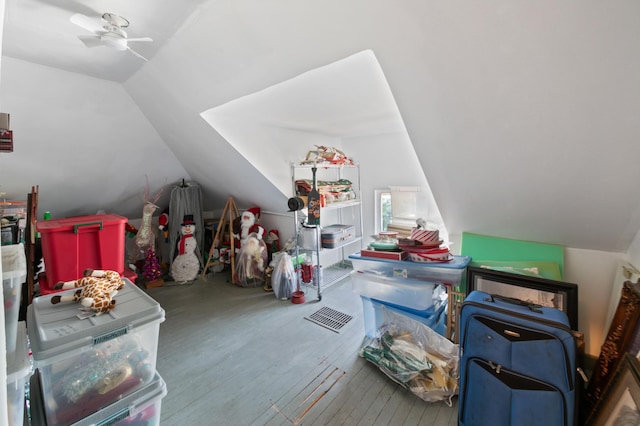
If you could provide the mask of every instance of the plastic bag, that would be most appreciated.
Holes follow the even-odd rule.
[[[459,347],[421,322],[386,307],[382,306],[384,320],[378,331],[376,338],[365,338],[360,350],[359,355],[373,363],[390,378],[422,399],[429,402],[444,400],[448,405],[452,405],[451,398],[458,393],[459,363]]]
[[[275,253],[273,261],[272,261],[274,268],[271,279],[271,284],[274,294],[277,299],[283,300],[291,298],[293,292],[296,287],[296,273],[293,265],[291,256],[285,252]]]
[[[264,273],[268,260],[268,253],[266,247],[266,243],[254,233],[250,233],[240,250],[238,258],[236,260],[236,284],[245,287],[257,287],[264,285]]]

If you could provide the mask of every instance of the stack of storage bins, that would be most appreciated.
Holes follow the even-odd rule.
[[[2,269],[4,312],[5,318],[5,327],[6,345],[7,353],[12,353],[16,347],[18,327],[18,320],[21,301],[22,286],[26,279],[26,259],[24,245],[22,244],[2,246]]]
[[[135,279],[128,275],[129,270],[125,268],[125,226],[127,222],[127,218],[113,214],[100,214],[94,215],[71,217],[50,220],[38,221],[37,228],[41,235],[42,252],[45,266],[45,272],[40,274],[38,279],[41,296],[55,292],[54,286],[57,282],[74,280],[82,277],[83,271],[88,268],[113,270],[131,279]]]
[[[29,359],[26,327],[24,322],[20,321],[17,325],[18,330],[15,349],[12,353],[7,353],[7,403],[8,421],[10,426],[14,426],[23,425],[24,421],[25,407],[25,394],[27,382],[32,372],[32,367]]]
[[[7,408],[9,425],[21,425],[23,420],[25,401],[25,386],[28,378],[31,373],[31,365],[29,361],[25,323],[18,321],[21,300],[22,286],[26,278],[27,271],[26,266],[26,258],[23,244],[2,246],[2,271],[6,353],[7,367]]]
[[[40,405],[47,425],[93,424],[98,420],[112,419],[109,424],[126,424],[130,420],[144,418],[144,424],[157,425],[160,420],[160,401],[167,392],[163,381],[156,371],[157,349],[160,323],[164,321],[164,311],[159,304],[126,278],[125,287],[115,296],[116,306],[111,312],[86,318],[81,313],[79,304],[73,303],[51,304],[52,295],[37,297],[27,309],[27,326],[36,372],[31,381],[32,395],[31,404],[36,416]]]
[[[392,260],[364,257],[359,254],[353,254],[348,257],[352,262],[354,270],[351,277],[353,291],[361,296],[363,307],[363,313],[365,332],[366,336],[374,338],[383,320],[382,305],[386,306],[402,314],[415,319],[434,329],[433,318],[433,301],[434,291],[439,284],[449,287],[455,287],[460,286],[465,276],[466,269],[470,262],[471,258],[466,256],[454,256],[452,261],[440,263],[421,263],[408,260]],[[437,330],[444,335],[444,330]]]

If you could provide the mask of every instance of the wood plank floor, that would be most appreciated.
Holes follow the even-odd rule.
[[[455,398],[451,408],[445,402],[427,403],[390,380],[371,363],[357,355],[364,338],[361,298],[352,292],[349,277],[325,289],[320,301],[314,288],[307,288],[306,303],[298,304],[279,300],[261,288],[243,288],[230,284],[230,273],[222,272],[186,285],[167,285],[146,291],[164,307],[166,318],[160,327],[157,369],[167,385],[168,393],[161,401],[161,422],[162,426],[181,425],[457,425],[457,407]],[[337,333],[304,318],[324,306],[354,317]]]

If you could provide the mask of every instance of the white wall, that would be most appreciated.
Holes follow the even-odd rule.
[[[11,188],[6,199],[25,200],[32,186],[39,185],[39,212],[51,211],[53,218],[96,213],[99,209],[129,217],[141,216],[146,175],[149,178],[152,195],[165,183],[173,183],[182,178],[189,179],[188,174],[138,107],[120,84],[22,61],[3,56],[2,65],[1,107],[5,111],[11,113],[11,125],[14,132],[14,153],[0,155],[0,188]]]
[[[606,336],[605,324],[608,312],[609,302],[612,297],[619,299],[619,295],[611,294],[619,262],[625,257],[623,253],[617,253],[570,248],[565,248],[564,271],[564,280],[578,285],[579,330],[585,334],[585,353],[597,357]]]

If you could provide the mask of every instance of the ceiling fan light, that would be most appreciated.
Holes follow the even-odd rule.
[[[116,26],[123,28],[128,27],[130,23],[127,19],[121,16],[111,13],[104,13],[102,16],[103,19],[113,25]]]

